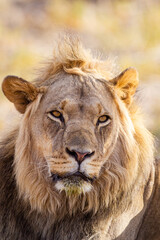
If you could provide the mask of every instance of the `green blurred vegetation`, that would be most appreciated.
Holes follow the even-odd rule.
[[[11,74],[17,75],[29,80],[35,77],[33,69],[37,68],[41,62],[52,55],[52,46],[56,33],[68,30],[74,33],[78,33],[82,39],[85,45],[91,48],[97,54],[97,49],[102,53],[102,57],[109,56],[118,56],[118,63],[122,69],[131,66],[136,67],[139,73],[142,84],[146,84],[149,97],[145,96],[147,100],[143,101],[143,105],[149,117],[148,125],[152,132],[160,139],[160,92],[156,92],[160,90],[160,0],[150,0],[89,0],[16,0],[0,0],[0,54],[1,58],[0,69],[0,79],[2,80],[6,75]],[[3,115],[0,119],[0,128],[5,125],[1,123],[4,121]],[[4,101],[2,93],[0,93],[1,102]]]

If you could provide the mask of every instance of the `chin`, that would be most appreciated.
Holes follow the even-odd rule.
[[[91,191],[92,187],[92,186],[91,182],[85,180],[78,177],[67,177],[69,178],[62,179],[57,181],[55,185],[55,187],[59,192],[65,191],[65,192],[67,196],[74,195],[79,195],[84,194]]]

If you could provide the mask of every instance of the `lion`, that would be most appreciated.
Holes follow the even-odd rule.
[[[13,103],[21,115],[19,124],[1,140],[0,147],[0,240],[87,240],[91,239],[120,240],[160,240],[160,191],[159,162],[154,159],[154,140],[150,132],[144,127],[142,115],[134,97],[138,84],[138,74],[135,68],[129,68],[119,73],[114,63],[109,59],[104,61],[93,56],[90,50],[85,49],[77,38],[65,37],[56,44],[53,59],[49,60],[36,79],[32,82],[10,75],[5,78],[2,84],[4,95]]]

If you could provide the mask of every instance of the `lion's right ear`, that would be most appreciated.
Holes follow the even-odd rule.
[[[126,105],[130,105],[132,101],[132,96],[133,96],[135,92],[139,81],[138,76],[138,74],[135,68],[128,68],[125,70],[116,77],[110,81],[114,86],[118,95],[119,95],[120,99],[122,99],[125,103]]]
[[[38,91],[36,87],[31,83],[27,82],[27,81],[22,79],[15,76],[7,76],[3,81],[2,85],[2,89],[4,93],[5,96],[12,102],[13,102],[16,108],[20,113],[24,113],[28,104],[34,100],[37,96],[38,95]]]

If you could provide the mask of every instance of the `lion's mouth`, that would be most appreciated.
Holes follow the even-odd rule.
[[[55,183],[55,187],[59,192],[65,191],[65,192],[67,196],[74,195],[79,195],[83,193],[84,194],[92,189],[92,183],[94,179],[89,177],[82,173],[78,171],[76,173],[68,174],[61,176],[57,174],[52,174],[52,179]]]
[[[63,180],[68,180],[66,179],[73,181],[78,181],[83,180],[87,182],[93,182],[94,178],[87,177],[87,176],[82,173],[78,171],[76,173],[72,174],[67,174],[63,176],[61,176],[57,174],[52,174],[51,177],[52,175],[52,180],[58,182],[56,181]]]

